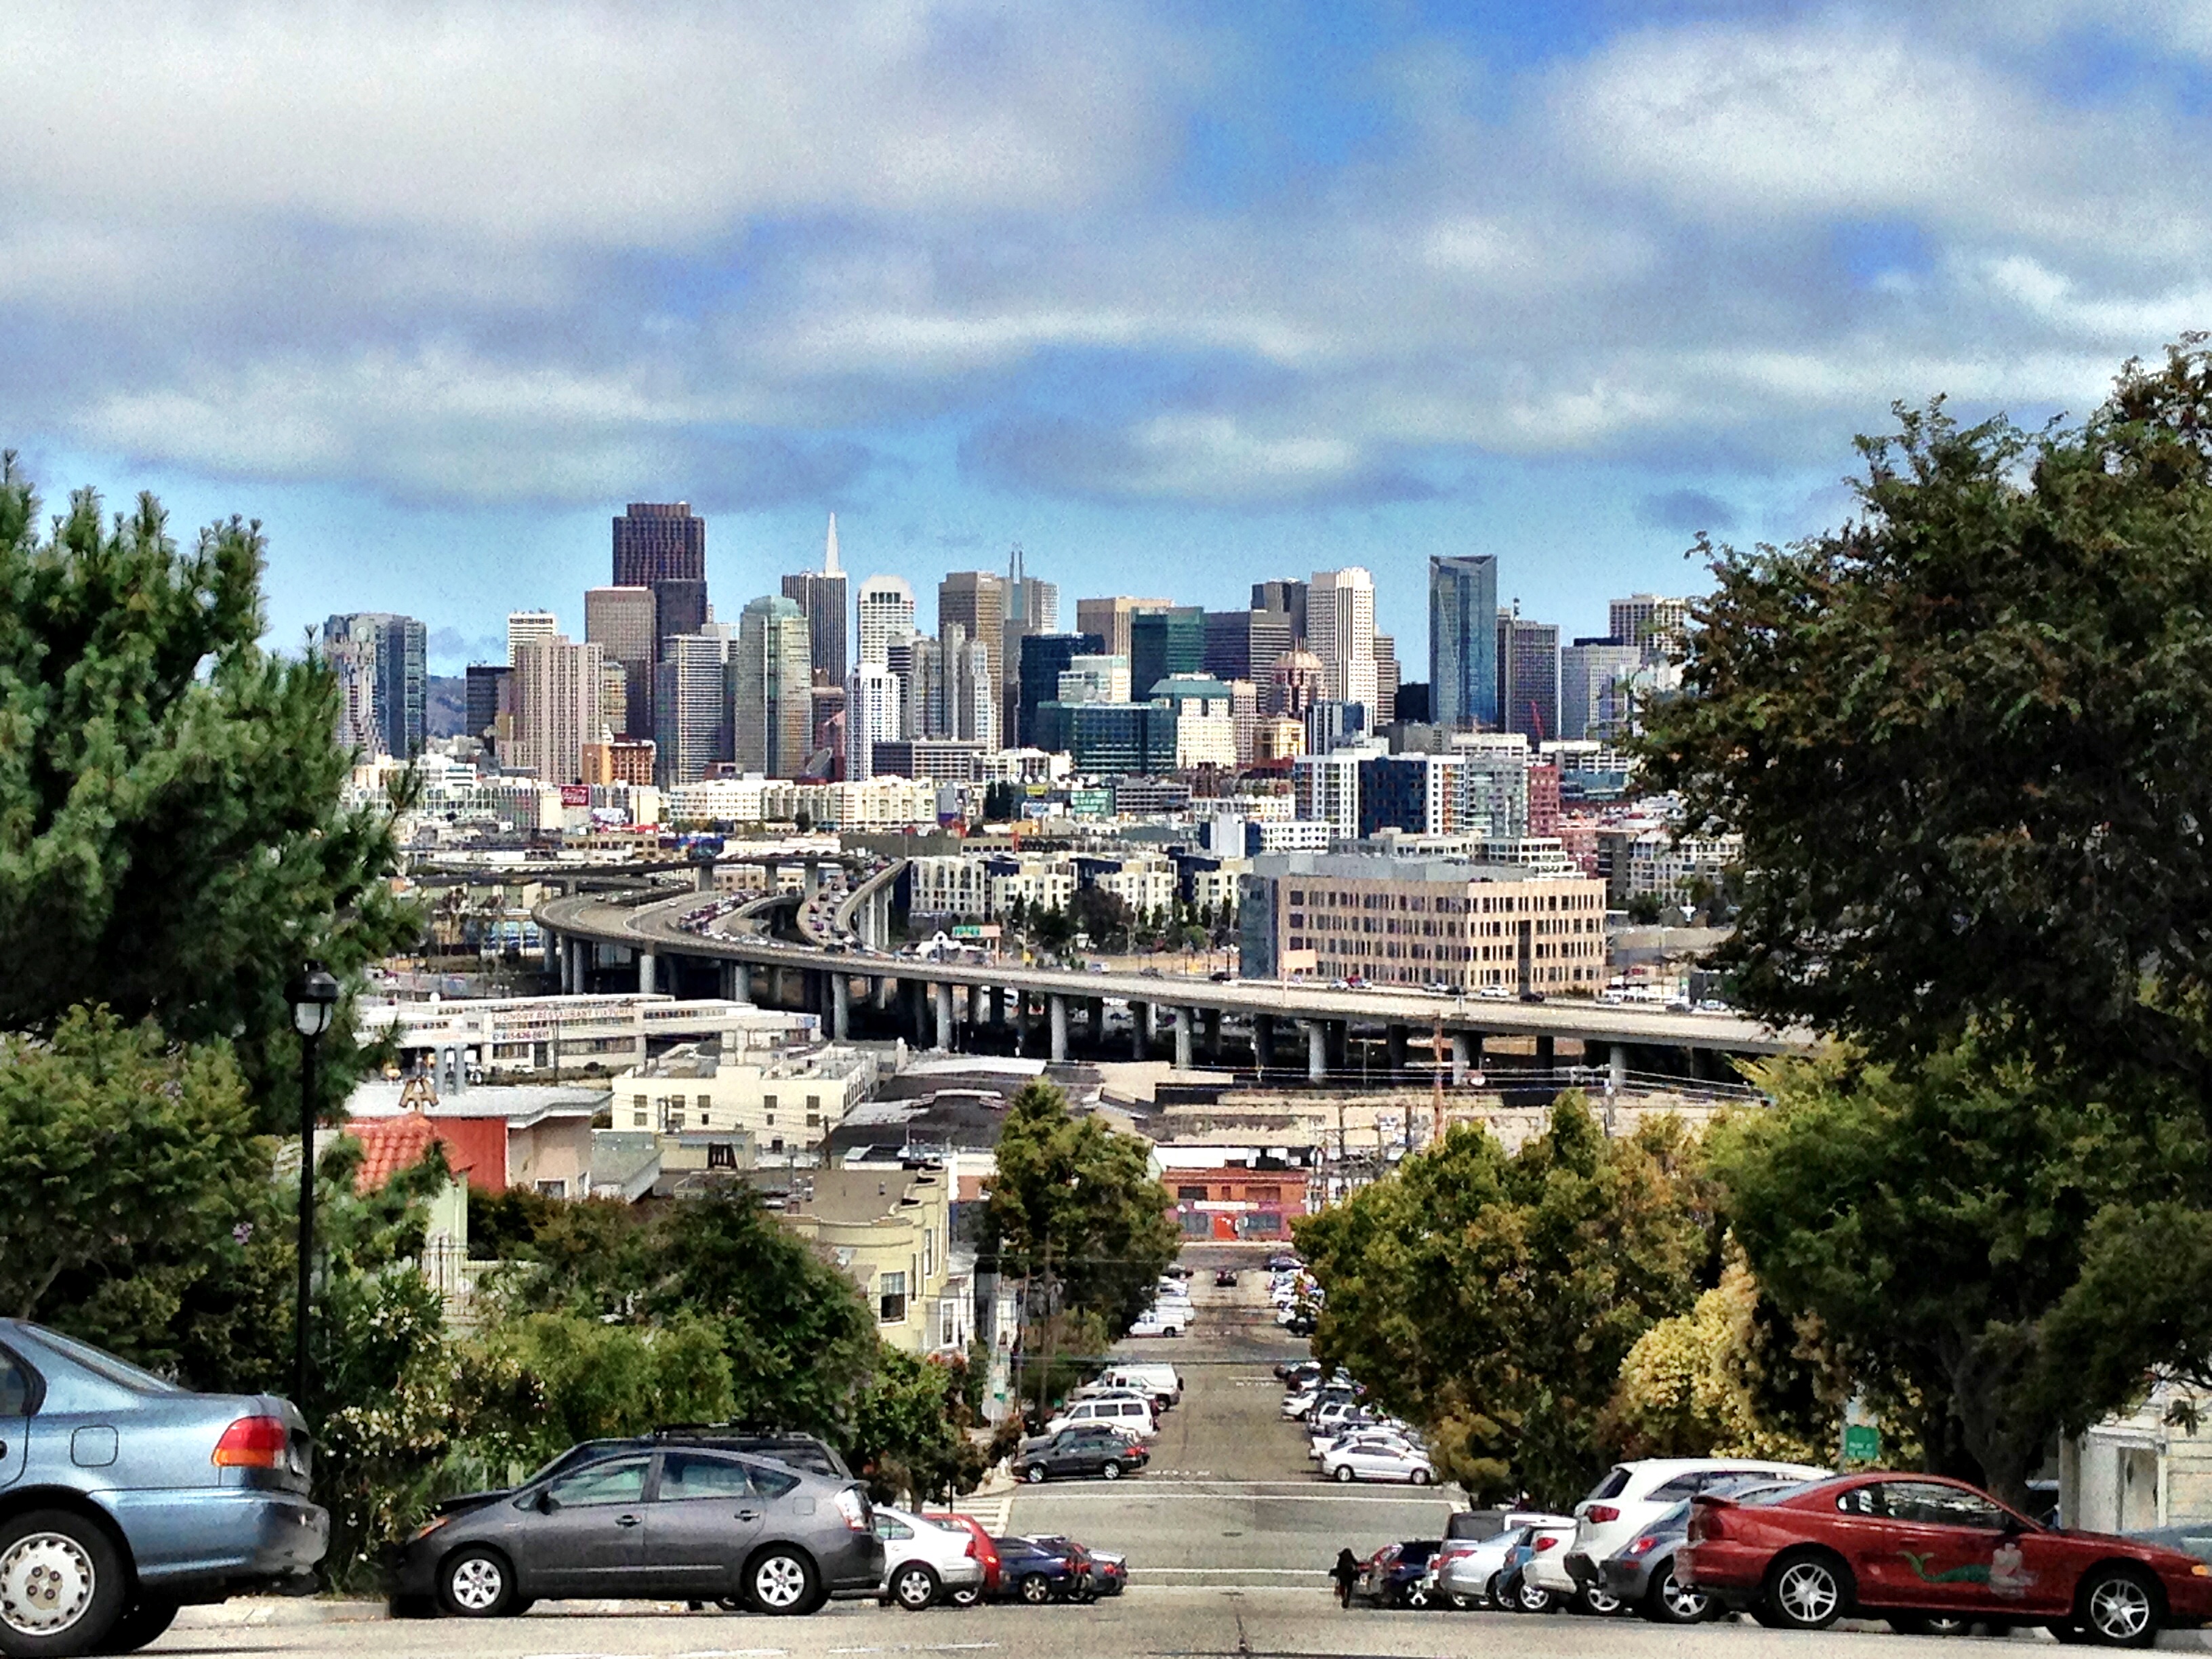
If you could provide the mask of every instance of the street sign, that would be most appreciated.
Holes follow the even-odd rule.
[[[1843,1432],[1842,1460],[1846,1464],[1877,1464],[1881,1460],[1881,1443],[1880,1429],[1873,1424],[1853,1423],[1845,1425]]]
[[[958,924],[951,928],[951,936],[957,939],[998,939],[1001,934],[1001,928],[997,925]]]

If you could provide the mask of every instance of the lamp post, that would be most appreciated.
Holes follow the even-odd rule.
[[[331,1024],[340,994],[340,985],[319,961],[309,960],[288,990],[295,1027],[301,1040],[301,1165],[298,1224],[298,1276],[295,1310],[295,1403],[304,1411],[308,1383],[309,1358],[308,1332],[314,1200],[315,1059],[318,1042]]]

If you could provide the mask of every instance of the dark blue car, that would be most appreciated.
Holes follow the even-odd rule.
[[[1096,1597],[1087,1560],[1079,1548],[1061,1540],[1054,1543],[1023,1537],[994,1538],[1000,1557],[1000,1597],[1040,1606],[1054,1601],[1090,1601]]]
[[[329,1516],[310,1499],[310,1444],[304,1419],[288,1401],[269,1395],[216,1395],[188,1391],[96,1349],[27,1322],[0,1318],[0,1655],[9,1659],[71,1659],[78,1654],[130,1652],[156,1638],[185,1604],[216,1601],[311,1572],[328,1547]]]

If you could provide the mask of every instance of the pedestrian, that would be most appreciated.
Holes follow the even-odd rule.
[[[1348,1608],[1353,1586],[1359,1576],[1361,1565],[1353,1553],[1347,1547],[1341,1549],[1329,1575],[1335,1583],[1340,1605]]]

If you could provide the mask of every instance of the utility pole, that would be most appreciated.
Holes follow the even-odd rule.
[[[1443,1042],[1440,1014],[1433,1019],[1431,1040],[1432,1071],[1432,1106],[1431,1147],[1440,1145],[1444,1136],[1446,1125],[1443,1086]]]

